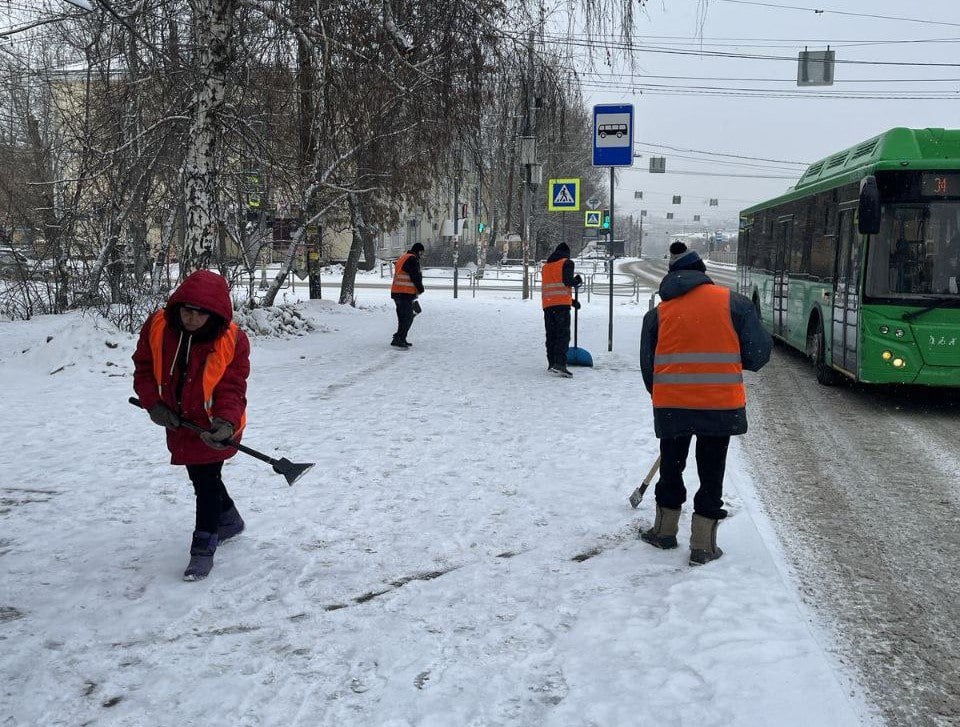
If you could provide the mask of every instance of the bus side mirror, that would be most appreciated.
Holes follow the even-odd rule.
[[[875,177],[871,175],[861,180],[858,209],[858,232],[865,235],[876,234],[880,232],[881,213],[880,192]]]

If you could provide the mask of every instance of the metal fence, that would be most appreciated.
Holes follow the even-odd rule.
[[[728,264],[736,264],[737,260],[737,251],[727,252],[722,252],[714,251],[707,254],[708,259],[713,262]]]
[[[464,288],[469,287],[472,297],[476,297],[478,291],[495,292],[521,292],[524,287],[524,271],[522,265],[495,264],[486,266],[481,277],[476,270],[469,268],[459,269],[458,278]],[[585,293],[588,302],[592,296],[607,297],[611,290],[609,273],[602,271],[603,261],[596,261],[601,270],[587,272],[590,267],[589,262],[584,268],[578,267],[578,272],[584,279],[581,295]],[[636,276],[624,273],[614,273],[612,290],[615,297],[628,297],[639,303],[641,292],[647,288]],[[454,276],[452,268],[431,268],[422,269],[422,274],[425,281],[448,281],[452,286]],[[539,266],[531,264],[527,271],[530,293],[535,294],[541,287],[541,271]],[[380,273],[381,277],[392,277],[392,263],[382,262]]]
[[[633,275],[621,273],[613,273],[612,294],[616,297],[629,297],[639,302],[641,286],[638,278]],[[593,295],[608,296],[611,292],[610,273],[597,273],[585,276],[585,284],[588,302]]]

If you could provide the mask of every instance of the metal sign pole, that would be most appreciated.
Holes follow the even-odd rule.
[[[615,167],[610,166],[610,203],[609,216],[610,220],[609,233],[608,259],[609,269],[609,309],[608,332],[608,351],[612,351],[613,341],[613,284],[614,254],[614,202],[615,180]]]
[[[614,208],[615,204],[615,167],[620,166],[633,166],[634,109],[631,104],[606,104],[593,106],[593,167],[609,166],[610,170],[610,184],[608,240],[609,291],[608,352],[613,350],[613,309],[615,246]]]

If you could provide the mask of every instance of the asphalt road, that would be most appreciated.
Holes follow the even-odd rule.
[[[960,725],[960,417],[960,390],[845,385],[829,388],[818,385],[807,359],[778,343],[769,365],[748,380],[749,431],[742,441],[761,502],[773,522],[803,599],[819,615],[839,659],[853,666],[887,725],[903,727]],[[662,277],[665,260],[634,263],[634,273]],[[720,271],[709,270],[718,283],[732,284],[733,277],[721,279]]]

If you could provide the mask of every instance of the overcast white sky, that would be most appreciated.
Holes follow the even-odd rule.
[[[892,127],[957,127],[960,114],[960,2],[956,0],[926,0],[914,3],[891,0],[779,0],[750,2],[739,0],[650,0],[637,26],[636,46],[658,50],[638,52],[634,76],[601,67],[585,75],[588,103],[631,103],[635,104],[637,152],[644,155],[632,170],[620,175],[617,203],[633,213],[645,208],[652,219],[662,219],[672,210],[678,220],[692,220],[693,214],[708,214],[707,199],[718,198],[723,216],[735,217],[738,210],[782,191],[792,184],[791,180],[681,174],[652,175],[647,171],[649,155],[666,155],[668,172],[691,171],[730,174],[797,176],[803,167],[770,164],[771,169],[715,163],[719,161],[757,163],[669,149],[656,145],[778,160],[810,163]],[[826,49],[827,44],[838,53],[834,86],[800,89],[796,85],[798,51]],[[781,57],[787,60],[716,57],[715,52]],[[841,96],[862,95],[903,97],[882,99],[823,98],[824,94]],[[760,89],[753,98],[728,89]],[[682,194],[682,206],[671,205],[673,194]],[[633,190],[643,190],[644,201],[634,201]],[[928,65],[878,65],[882,62]],[[934,94],[939,98],[917,98]]]

